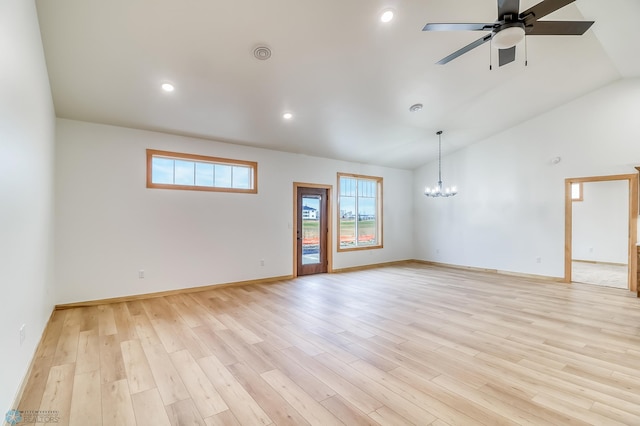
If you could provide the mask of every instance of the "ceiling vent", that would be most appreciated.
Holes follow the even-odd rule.
[[[264,46],[259,46],[254,49],[253,53],[256,59],[261,60],[266,60],[270,58],[272,53],[270,49],[268,47]]]

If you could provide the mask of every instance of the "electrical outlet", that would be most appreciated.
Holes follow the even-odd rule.
[[[260,266],[265,266],[265,262],[264,259],[261,259],[260,262]]]
[[[26,338],[26,324],[22,324],[22,325],[19,329],[19,338],[20,344],[21,346],[24,342]]]
[[[138,275],[139,279],[144,279],[145,277],[145,271],[143,270],[139,270]]]
[[[540,264],[542,261],[541,257],[537,257],[536,259],[536,263]]]

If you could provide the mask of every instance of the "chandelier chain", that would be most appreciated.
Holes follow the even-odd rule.
[[[439,161],[438,166],[439,174],[438,178],[438,182],[440,185],[442,181],[441,174],[441,137],[442,131],[438,131],[439,143],[439,155],[438,157]]]

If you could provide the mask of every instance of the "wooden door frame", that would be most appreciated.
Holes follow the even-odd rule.
[[[572,223],[573,225],[572,210],[573,202],[571,198],[571,187],[572,183],[598,182],[624,180],[628,181],[629,212],[628,235],[628,289],[634,292],[638,292],[637,273],[638,268],[636,251],[637,235],[637,224],[639,204],[638,189],[638,173],[631,174],[604,176],[597,176],[577,178],[569,178],[565,179],[565,260],[564,283],[571,283],[572,275]]]
[[[327,273],[333,273],[332,259],[333,257],[332,240],[333,242],[332,231],[333,227],[332,222],[332,200],[333,186],[331,185],[315,184],[311,183],[293,182],[293,202],[292,225],[293,231],[292,235],[293,247],[293,262],[292,275],[294,278],[298,276],[297,266],[298,262],[297,245],[297,233],[298,229],[297,218],[297,198],[298,188],[312,188],[325,189],[327,192],[327,226],[328,230],[326,247],[327,253]]]

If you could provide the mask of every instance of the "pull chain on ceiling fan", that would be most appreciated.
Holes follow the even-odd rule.
[[[543,17],[574,2],[576,0],[545,0],[519,14],[520,0],[497,0],[498,10],[498,20],[493,23],[427,23],[422,31],[489,31],[488,34],[442,59],[436,64],[445,64],[491,40],[493,45],[499,49],[499,67],[515,61],[516,45],[527,35],[583,35],[591,26],[594,21],[538,21]]]

